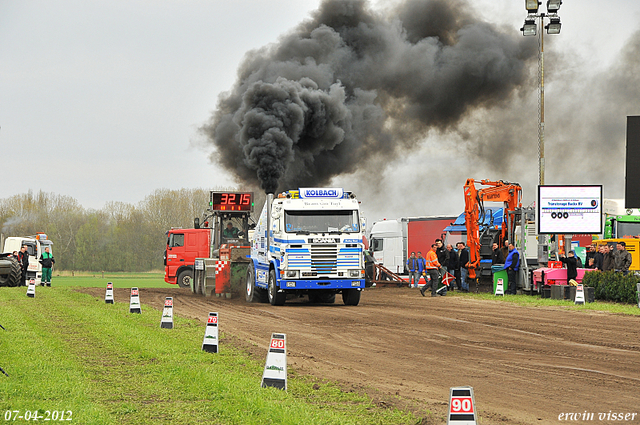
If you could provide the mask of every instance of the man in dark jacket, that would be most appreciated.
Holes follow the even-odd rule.
[[[441,265],[439,272],[441,278],[445,278],[444,277],[447,270],[448,257],[449,259],[448,253],[444,247],[442,239],[437,238],[435,242],[437,246],[436,252],[438,261]]]
[[[22,285],[20,286],[26,286],[27,271],[29,263],[29,255],[28,250],[26,245],[22,245],[20,252],[18,254],[18,261],[21,265],[22,273]]]
[[[51,280],[53,264],[55,263],[55,260],[50,252],[50,248],[45,246],[45,251],[41,256],[39,261],[42,266],[42,271],[41,286],[51,286]]]
[[[594,256],[594,269],[601,271],[603,270],[604,252],[604,247],[605,246],[601,245],[597,247],[597,251],[595,255]]]
[[[567,285],[571,279],[577,279],[577,261],[575,256],[575,252],[573,250],[569,252],[568,257],[563,256],[565,255],[560,256],[560,261],[566,265],[567,269]]]
[[[626,249],[626,243],[623,241],[617,243],[617,250],[614,254],[615,262],[615,271],[621,271],[626,276],[632,263],[632,258],[630,253]]]
[[[595,245],[591,244],[588,248],[586,253],[585,264],[584,263],[585,268],[587,268],[591,269],[595,268],[595,256],[597,253]]]
[[[452,245],[448,244],[446,247],[446,251],[448,255],[448,260],[446,264],[447,272],[451,274],[451,275],[455,277],[459,269],[457,252],[454,250]],[[455,285],[451,284],[448,290],[454,290]]]
[[[602,270],[606,272],[607,271],[611,271],[615,270],[615,260],[614,255],[609,246],[610,245],[604,245],[604,250],[603,261]]]
[[[498,244],[494,242],[492,246],[492,265],[497,264],[504,264],[504,257],[501,250],[499,248]]]
[[[460,273],[460,280],[461,290],[464,292],[469,292],[469,288],[467,280],[468,272],[467,264],[469,263],[469,251],[466,247],[464,242],[458,242],[457,245],[458,262]]]

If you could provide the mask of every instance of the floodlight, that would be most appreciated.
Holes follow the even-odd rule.
[[[540,3],[538,0],[525,0],[525,7],[529,14],[530,13],[537,13]]]
[[[559,18],[551,18],[549,23],[545,28],[547,29],[547,33],[552,35],[559,34],[561,29],[561,23]]]
[[[537,32],[537,26],[535,20],[531,19],[532,20],[526,19],[524,25],[521,29],[522,33],[523,31],[523,36],[535,36]]]
[[[557,13],[562,3],[562,0],[548,0],[547,3],[547,11],[550,13]]]

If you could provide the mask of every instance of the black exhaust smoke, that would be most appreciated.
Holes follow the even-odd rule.
[[[234,174],[241,184],[258,185],[267,193],[276,192],[279,187],[288,188],[325,185],[336,175],[355,172],[374,156],[390,160],[413,147],[432,129],[443,131],[454,127],[468,112],[479,107],[491,107],[507,100],[526,79],[525,63],[537,54],[536,45],[526,42],[514,28],[508,34],[476,18],[465,0],[424,0],[406,1],[384,14],[370,10],[365,1],[326,0],[313,15],[277,43],[249,53],[240,67],[238,80],[229,92],[222,95],[211,120],[200,129],[216,147],[212,159]]]

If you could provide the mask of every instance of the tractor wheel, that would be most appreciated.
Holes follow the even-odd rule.
[[[191,280],[193,280],[193,272],[190,270],[183,270],[183,271],[179,273],[177,280],[179,287],[184,288],[189,288],[191,285]]]
[[[17,287],[21,282],[22,274],[22,270],[20,265],[16,259],[12,257],[7,257],[0,259],[0,287],[6,286],[9,287]]]
[[[278,288],[276,286],[276,277],[275,270],[270,270],[269,274],[268,287],[268,297],[270,304],[276,306],[281,306],[285,304],[286,298],[286,294],[283,292],[278,292]]]

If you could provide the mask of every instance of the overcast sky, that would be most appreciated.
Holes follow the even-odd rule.
[[[108,201],[139,202],[156,189],[209,188],[235,185],[233,178],[207,159],[211,151],[198,146],[198,129],[214,112],[219,94],[232,88],[239,65],[246,52],[277,41],[279,36],[294,28],[318,7],[319,1],[245,0],[83,1],[61,1],[0,0],[0,145],[2,149],[0,199],[31,190],[51,192],[76,198],[85,208],[99,209]],[[434,156],[418,150],[404,160],[392,164],[380,177],[381,181],[354,182],[349,176],[336,179],[335,185],[354,185],[360,192],[364,210],[370,202],[371,221],[384,216],[455,214],[463,210],[462,185],[467,177],[530,181],[527,188],[534,189],[537,178],[537,159],[531,155],[520,158],[523,164],[513,167],[509,175],[468,175],[464,168],[474,161],[440,152]],[[544,46],[549,59],[549,114],[561,107],[564,90],[552,81],[561,81],[561,77],[586,79],[611,70],[630,36],[640,29],[640,0],[566,0],[560,11],[563,25],[561,34]],[[524,0],[482,0],[473,2],[484,20],[519,31],[525,17]],[[448,194],[450,202],[426,208],[422,200],[429,196],[418,189],[408,194],[399,188],[418,187],[434,176],[453,181],[452,187],[459,187],[459,193]],[[561,178],[571,171],[557,172],[548,170],[547,184],[583,183],[576,178]],[[530,87],[531,125],[522,131],[535,132],[537,123],[536,85]],[[618,171],[616,182],[604,190],[607,197],[623,197],[624,182]],[[547,168],[567,167],[565,159],[553,158],[554,148],[548,148]],[[567,122],[554,122],[547,117],[548,143],[553,143],[553,132]],[[611,169],[619,170],[624,167],[624,158],[612,158]],[[537,134],[522,136],[536,144]]]

